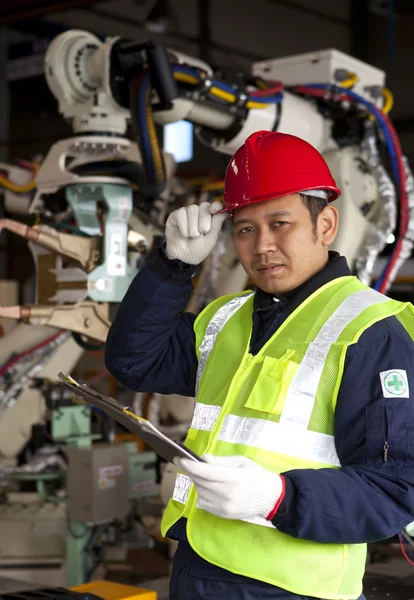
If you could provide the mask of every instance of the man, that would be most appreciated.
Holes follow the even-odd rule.
[[[206,204],[179,209],[170,215],[166,227],[166,245],[155,260],[137,275],[122,303],[107,339],[106,356],[108,370],[130,389],[198,396],[186,445],[206,462],[180,460],[174,494],[163,517],[162,532],[179,542],[170,587],[170,600],[218,599],[232,600],[313,598],[334,599],[361,598],[367,542],[391,537],[414,519],[414,414],[413,410],[414,308],[391,300],[364,286],[350,274],[345,258],[327,251],[337,232],[338,215],[331,203],[340,193],[322,156],[310,145],[294,136],[260,131],[249,137],[231,160],[226,175],[223,213]],[[210,254],[227,213],[232,215],[235,247],[241,263],[257,287],[256,293],[242,293],[216,300],[197,317],[184,311],[191,294],[193,268]]]

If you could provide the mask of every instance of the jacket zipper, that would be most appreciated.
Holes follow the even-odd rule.
[[[389,432],[388,431],[388,425],[387,412],[385,407],[383,408],[384,412],[384,448],[383,446],[384,453],[383,458],[385,463],[386,462],[388,461],[388,453],[389,449],[388,436]]]

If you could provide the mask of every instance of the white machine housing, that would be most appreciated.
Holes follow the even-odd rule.
[[[374,91],[384,87],[385,83],[385,72],[364,62],[335,49],[329,49],[287,57],[257,62],[252,65],[252,74],[268,80],[278,80],[283,82],[285,86],[305,85],[313,83],[320,83],[336,85],[340,83],[338,75],[341,71],[355,74],[358,78],[352,90],[370,102],[381,103]]]

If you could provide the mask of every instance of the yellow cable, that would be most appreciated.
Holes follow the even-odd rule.
[[[205,176],[201,177],[195,178],[184,179],[185,183],[189,185],[190,186],[198,186],[204,184],[209,181],[209,177]]]
[[[256,84],[259,88],[264,90],[269,88],[268,87],[268,86],[264,81],[260,80],[256,80]]]
[[[234,103],[236,100],[236,95],[226,91],[222,90],[216,86],[212,86],[208,93],[214,96],[230,103]],[[192,76],[186,74],[180,73],[174,73],[174,78],[179,81],[181,81],[192,84],[198,84],[200,80]],[[246,104],[246,108],[266,108],[269,104],[256,103],[251,101]]]
[[[222,190],[224,186],[224,181],[217,181],[219,182],[214,182],[203,185],[201,189],[203,191],[211,191]]]
[[[339,84],[342,88],[348,89],[354,86],[358,80],[358,76],[355,74],[350,72],[346,74],[348,75],[348,79],[342,80]]]
[[[0,187],[3,187],[10,191],[18,193],[24,193],[32,191],[36,186],[36,182],[34,178],[27,184],[21,185],[14,183],[10,181],[5,177],[0,175]]]
[[[246,108],[251,109],[255,108],[262,109],[268,107],[266,106],[270,106],[268,104],[253,102],[254,101],[250,101],[246,103]]]
[[[199,83],[200,81],[199,79],[193,76],[187,74],[181,73],[174,73],[174,78],[179,81],[182,81],[186,83],[195,84],[195,85]]]
[[[387,114],[391,111],[394,104],[394,98],[392,93],[388,88],[384,88],[380,91],[384,98],[384,105],[382,109],[382,111],[386,114]]]
[[[225,91],[220,89],[215,86],[212,86],[210,90],[211,94],[228,102],[233,103],[236,101],[236,95]]]
[[[230,103],[234,103],[236,100],[236,95],[226,91],[222,90],[216,86],[212,86],[208,93],[214,96]],[[189,75],[181,73],[174,73],[174,78],[179,81],[181,81],[192,84],[199,84],[199,79]],[[257,103],[253,102],[248,102],[246,105],[247,108],[267,108],[268,104]]]
[[[157,180],[161,182],[164,178],[164,173],[163,160],[159,145],[154,123],[152,116],[152,110],[150,102],[151,96],[151,87],[148,87],[146,94],[146,111],[147,125],[150,141],[152,152],[152,156],[156,173]]]

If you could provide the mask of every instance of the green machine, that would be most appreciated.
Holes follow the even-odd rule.
[[[103,229],[103,245],[100,264],[88,274],[88,295],[94,302],[120,302],[124,296],[137,271],[127,260],[128,233],[128,224],[132,210],[132,189],[126,185],[103,183],[80,183],[66,187],[66,198],[73,211],[79,230],[90,236],[100,236]]]
[[[133,513],[134,502],[139,499],[150,497],[158,494],[155,465],[156,455],[152,452],[138,452],[137,444],[133,442],[114,444],[100,443],[100,435],[91,433],[92,427],[91,408],[85,405],[55,407],[52,412],[51,431],[54,441],[64,443],[63,450],[68,460],[68,468],[65,480],[67,509],[67,532],[66,543],[67,587],[79,585],[88,580],[96,565],[94,553],[102,538],[107,541],[109,527],[120,523]],[[41,480],[37,480],[37,485],[41,485]]]

